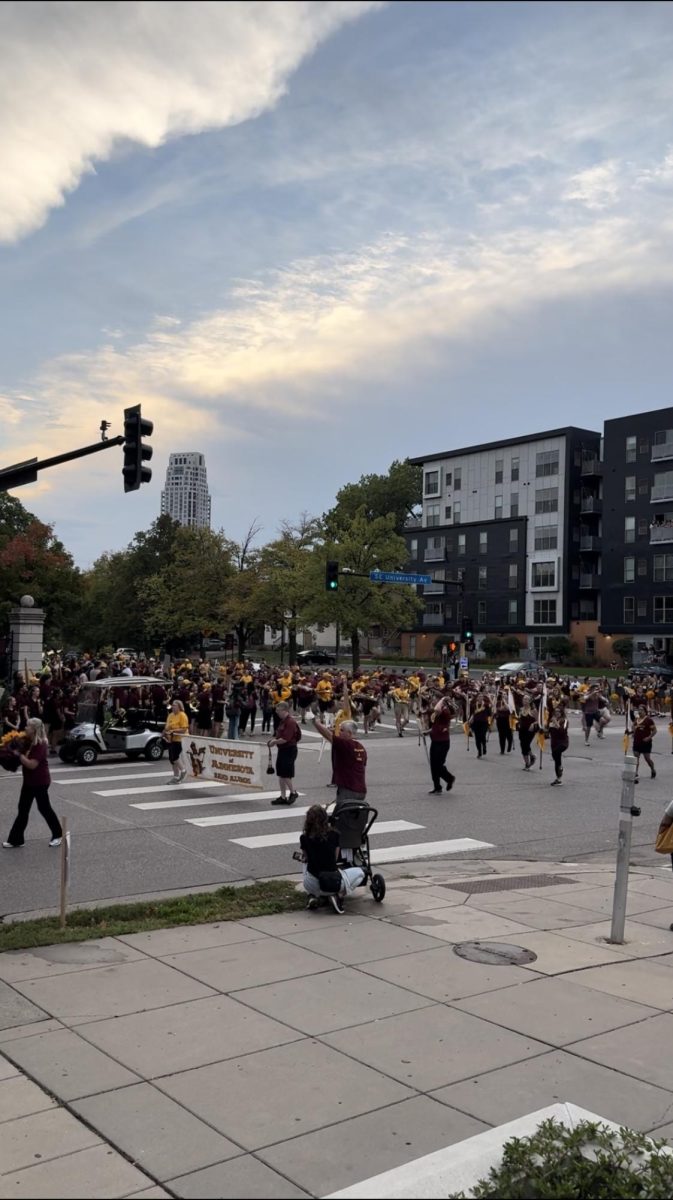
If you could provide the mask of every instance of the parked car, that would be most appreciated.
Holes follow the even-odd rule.
[[[650,666],[644,665],[632,669],[629,673],[631,678],[643,678],[649,676],[654,676],[663,679],[673,679],[673,668],[664,664],[654,664]]]
[[[214,636],[210,637],[204,637],[202,642],[204,652],[224,651],[226,648],[226,641],[222,638]]]
[[[498,668],[498,673],[502,675],[515,675],[521,673],[537,672],[543,669],[540,663],[533,661],[528,662],[518,661],[505,663]]]
[[[156,677],[119,677],[92,681],[82,687],[79,693],[75,727],[67,732],[59,750],[61,761],[86,766],[94,765],[100,753],[125,753],[130,760],[142,756],[151,761],[157,761],[163,757],[165,747],[161,735],[164,723],[153,721],[147,711],[129,704],[128,710],[110,723],[106,724],[108,692],[121,688],[129,690],[156,683]]]
[[[299,665],[305,664],[322,665],[332,665],[336,664],[336,657],[324,650],[317,649],[311,650],[303,650],[297,653],[297,661]]]

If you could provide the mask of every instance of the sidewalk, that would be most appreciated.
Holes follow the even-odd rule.
[[[362,892],[341,919],[325,909],[0,955],[0,1184],[0,1197],[320,1197],[552,1103],[564,1100],[673,1142],[673,1079],[665,1050],[673,1034],[673,879],[670,867],[631,870],[625,946],[607,946],[614,866],[436,861],[385,869],[389,893],[380,907]],[[484,965],[455,955],[453,943],[485,939],[532,950],[537,959],[525,965]]]

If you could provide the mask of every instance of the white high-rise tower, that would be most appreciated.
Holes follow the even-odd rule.
[[[208,490],[206,465],[204,455],[196,452],[177,452],[170,454],[165,486],[161,495],[161,514],[170,516],[182,525],[209,528],[211,521],[211,498]]]

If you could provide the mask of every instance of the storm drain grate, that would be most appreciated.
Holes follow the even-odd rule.
[[[544,875],[529,875],[520,877],[496,878],[485,878],[464,881],[459,883],[438,885],[447,889],[460,891],[472,894],[524,889],[578,883],[579,881],[566,876]]]

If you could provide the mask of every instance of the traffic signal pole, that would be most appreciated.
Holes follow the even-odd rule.
[[[120,435],[114,438],[96,443],[56,456],[42,460],[33,459],[13,465],[0,471],[0,491],[5,492],[37,481],[38,472],[46,469],[124,444],[124,437]]]

